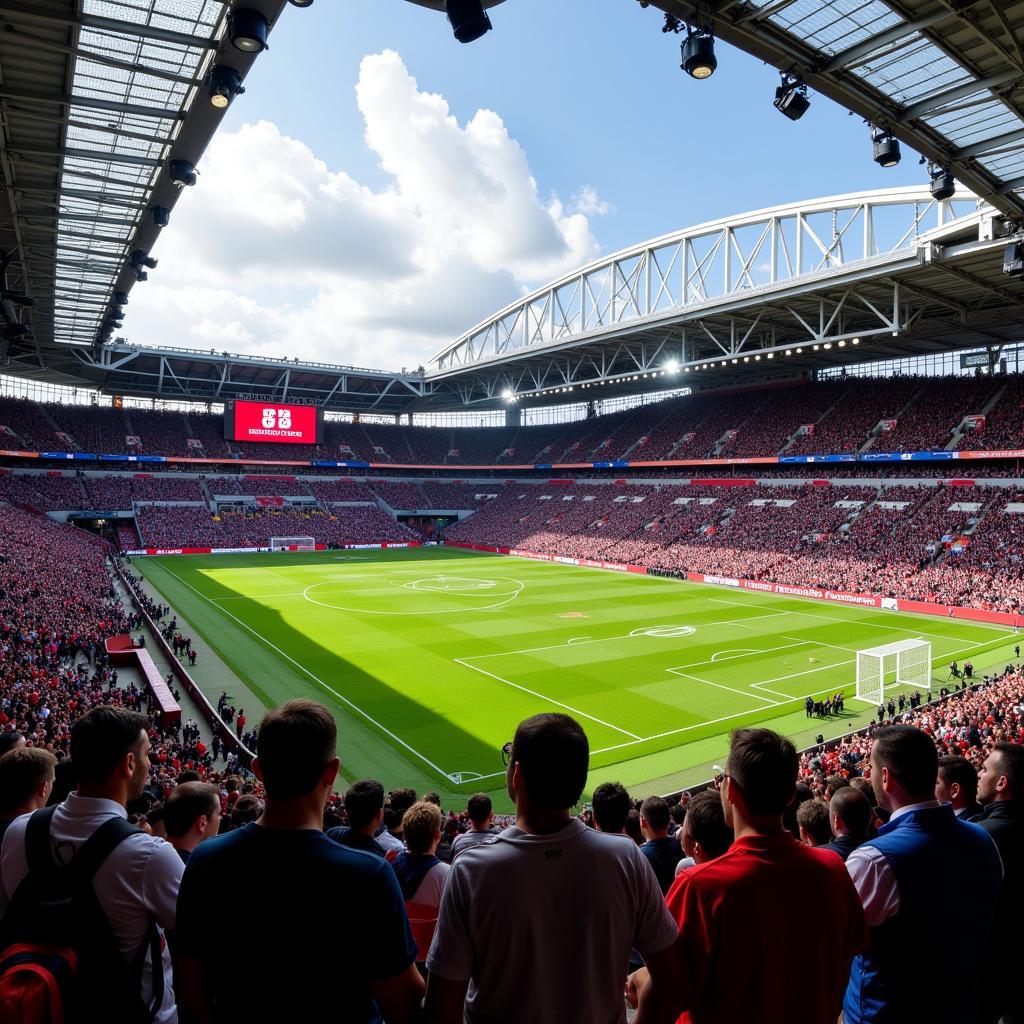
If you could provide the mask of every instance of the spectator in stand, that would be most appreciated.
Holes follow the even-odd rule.
[[[960,944],[955,983],[944,984],[936,977],[933,953],[921,936],[950,934],[986,936],[990,933],[1002,872],[995,844],[981,827],[956,818],[952,808],[933,799],[939,764],[935,745],[927,733],[907,725],[891,725],[876,730],[870,757],[871,781],[878,803],[892,814],[879,833],[848,856],[846,866],[860,896],[870,930],[870,945],[854,962],[843,1008],[845,1024],[859,1024],[921,1020],[942,1021],[946,1024],[973,1024],[977,1017],[980,978],[988,966],[985,941]]]
[[[828,818],[832,840],[822,845],[821,849],[836,852],[845,862],[851,853],[868,839],[873,816],[871,804],[865,795],[852,785],[847,785],[836,790],[829,803],[828,810]]]
[[[236,799],[231,809],[230,820],[231,830],[238,829],[250,823],[258,821],[265,809],[264,801],[254,794],[243,794]]]
[[[339,1015],[339,993],[343,993],[345,1021],[376,1021],[378,1008],[385,1019],[403,1024],[416,1018],[423,985],[414,963],[415,949],[394,871],[379,860],[330,841],[322,831],[323,817],[338,771],[335,721],[324,706],[299,698],[267,713],[260,726],[253,769],[266,790],[266,807],[259,821],[202,844],[192,855],[182,883],[176,941],[184,1006],[199,1024],[263,1020],[329,1020]],[[235,972],[223,970],[223,937],[209,913],[222,897],[226,879],[236,891],[259,893],[259,913],[246,916],[246,947],[272,965],[276,981],[270,984],[240,984]],[[267,885],[268,878],[287,878],[287,884]]]
[[[639,848],[651,865],[663,893],[667,893],[675,877],[675,870],[682,854],[679,842],[668,836],[670,820],[669,806],[665,800],[658,796],[651,796],[644,800],[640,810],[641,826],[645,841]]]
[[[217,835],[220,826],[221,808],[219,792],[215,786],[197,781],[188,781],[173,788],[164,805],[163,821],[168,841],[177,851],[183,863],[187,864],[194,849],[202,842]]]
[[[0,733],[0,758],[12,750],[24,748],[27,744],[25,737],[22,733],[16,730],[10,730],[5,732]]]
[[[956,817],[969,821],[976,821],[983,811],[977,799],[978,783],[978,774],[972,763],[962,756],[946,755],[939,758],[935,797],[938,802],[951,804]]]
[[[496,834],[492,827],[494,816],[492,802],[489,796],[483,793],[477,793],[470,797],[467,803],[467,812],[470,822],[470,829],[454,839],[451,849],[451,857],[452,863],[461,852],[488,841]]]
[[[721,856],[728,851],[734,840],[733,830],[726,822],[721,799],[717,790],[708,789],[691,797],[687,805],[685,817],[680,829],[680,843],[684,856],[675,867],[677,875],[690,868]]]
[[[646,859],[633,844],[598,833],[570,815],[586,783],[590,748],[585,733],[573,719],[563,714],[540,714],[518,725],[507,772],[508,792],[516,804],[517,822],[487,844],[463,852],[451,868],[442,902],[437,929],[427,960],[426,1018],[432,1024],[470,1024],[530,1021],[585,1021],[597,1024],[622,1022],[622,988],[631,947],[639,949],[653,978],[634,1020],[639,1024],[675,1019],[676,1006],[671,979],[676,973],[676,930]]]
[[[384,859],[386,851],[374,838],[383,823],[384,813],[384,790],[382,784],[375,779],[356,781],[344,794],[344,805],[348,824],[331,828],[327,833],[329,838],[347,847],[363,851]]]
[[[407,849],[395,857],[392,864],[406,902],[436,909],[440,904],[445,879],[451,866],[443,862],[435,855],[441,839],[442,814],[439,808],[432,802],[421,800],[408,809],[403,816],[403,828]]]
[[[46,806],[54,782],[56,759],[53,754],[42,748],[22,748],[7,751],[0,759],[0,846],[12,820]]]
[[[121,979],[79,977],[76,984],[86,998],[82,1019],[120,1020],[128,1005],[137,1012],[147,1007],[147,1018],[160,1024],[173,1024],[177,1019],[170,958],[161,930],[174,929],[179,885],[184,866],[173,848],[162,840],[126,826],[126,835],[91,875],[96,898],[107,919],[123,961],[131,966],[125,973],[138,988],[122,991]],[[51,850],[60,850],[65,869],[98,833],[108,834],[115,828],[108,823],[127,817],[126,805],[141,796],[150,774],[150,741],[144,716],[112,705],[92,708],[75,723],[70,738],[72,760],[78,779],[77,788],[63,803],[16,820],[8,827],[0,856],[0,911],[16,921],[19,913],[18,888],[29,871],[27,836],[30,821],[48,829]]]
[[[986,964],[986,978],[982,990],[982,1023],[995,1024],[1001,1017],[1012,1022],[1024,1021],[1024,1004],[1019,985],[1011,983],[1021,965],[1021,922],[1024,917],[1024,745],[996,743],[986,760],[979,779],[978,798],[985,809],[976,823],[989,834],[999,850],[1004,874],[997,905],[991,947],[992,960]]]
[[[405,848],[402,823],[404,814],[416,801],[416,791],[410,788],[402,788],[390,791],[385,807],[384,826],[375,837],[379,844],[384,847],[386,853],[401,853]]]
[[[797,812],[797,822],[799,838],[802,843],[809,847],[823,847],[832,841],[832,833],[829,817],[829,807],[819,799],[812,799],[802,803]]]
[[[682,953],[679,967],[684,1021],[728,1024],[749,1019],[755,1007],[758,1024],[820,1024],[837,1020],[852,957],[865,946],[864,915],[842,863],[834,855],[799,844],[783,827],[782,814],[795,795],[798,760],[792,742],[767,729],[747,728],[734,731],[720,793],[726,820],[734,829],[735,842],[723,856],[681,873],[668,894],[668,907],[679,924]],[[645,980],[643,970],[633,977],[641,989]]]
[[[617,835],[625,835],[626,822],[632,806],[629,794],[619,782],[607,782],[596,787],[592,796],[592,808],[595,827],[600,832]]]

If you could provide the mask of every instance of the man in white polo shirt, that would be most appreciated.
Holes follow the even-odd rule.
[[[570,814],[586,783],[589,754],[587,737],[576,721],[563,714],[541,714],[519,724],[507,772],[508,790],[517,807],[516,823],[490,841],[460,853],[449,873],[427,962],[426,1018],[432,1024],[499,1024],[524,1021],[585,1021],[589,1024],[621,1024],[625,1019],[623,992],[631,948],[643,954],[654,985],[645,991],[634,1024],[675,1021],[678,1011],[674,990],[677,930],[648,861],[633,843],[591,830]]]
[[[95,895],[108,921],[122,959],[130,964],[153,936],[152,923],[157,924],[156,938],[143,960],[140,996],[146,1006],[155,1008],[155,1024],[174,1024],[177,1020],[169,951],[160,931],[174,927],[177,896],[184,865],[174,848],[163,840],[140,831],[121,840],[92,876]],[[127,819],[126,804],[142,794],[150,770],[147,722],[143,716],[119,707],[103,706],[92,709],[76,722],[71,732],[71,755],[78,779],[78,788],[53,810],[49,831],[52,860],[65,867],[98,829],[113,818]],[[7,830],[0,853],[0,916],[4,913],[29,869],[26,851],[26,831],[31,815],[16,819]],[[154,964],[152,948],[159,945],[159,960]]]

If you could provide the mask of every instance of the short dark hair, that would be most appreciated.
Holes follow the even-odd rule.
[[[871,803],[860,790],[850,785],[841,788],[834,793],[829,805],[829,810],[841,820],[851,836],[863,836],[867,834],[872,814]]]
[[[849,780],[843,776],[838,774],[834,774],[827,777],[825,781],[826,785],[826,795],[830,798],[840,789],[850,786]]]
[[[388,803],[393,810],[401,814],[415,803],[417,802],[417,796],[415,790],[410,788],[401,788],[390,791]]]
[[[1022,787],[1024,787],[1024,745],[1006,742],[997,742],[992,749],[992,753],[999,754],[999,774],[1007,778],[1014,798],[1019,799],[1022,794]]]
[[[886,768],[910,796],[918,797],[922,800],[933,799],[938,770],[938,755],[934,742],[928,734],[913,726],[899,724],[881,727],[875,731],[872,755],[879,769]]]
[[[482,825],[487,822],[492,812],[492,802],[489,796],[484,793],[472,794],[467,803],[467,811],[471,822],[476,825]]]
[[[50,751],[37,747],[24,747],[7,751],[0,759],[0,815],[8,815],[22,807],[46,781],[55,778],[56,757]]]
[[[750,814],[761,817],[781,815],[792,800],[795,792],[798,767],[798,758],[794,745],[786,738],[770,730],[762,728],[741,728],[732,732],[728,766],[730,781],[738,785]]]
[[[568,809],[577,803],[586,783],[589,761],[589,743],[583,728],[570,716],[559,713],[540,713],[520,723],[515,733],[509,771],[518,763],[524,787],[528,798],[539,807],[551,809]]]
[[[141,714],[119,707],[108,705],[101,705],[91,709],[78,719],[71,730],[70,749],[79,782],[103,783],[108,779],[119,762],[130,752],[140,746],[142,734],[148,732],[148,722]]]
[[[176,782],[179,785],[191,782],[197,782],[202,781],[202,777],[199,772],[193,769],[187,769],[179,773]]]
[[[378,780],[368,779],[355,782],[344,794],[344,804],[349,826],[356,829],[365,828],[374,821],[384,804],[384,792],[382,784]]]
[[[13,750],[17,747],[19,742],[24,738],[22,732],[15,730],[0,732],[0,757]]]
[[[619,833],[623,831],[627,816],[631,808],[631,799],[626,789],[619,782],[605,782],[596,787],[592,796],[592,808],[595,821],[601,830],[611,833]]]
[[[232,827],[236,828],[257,820],[261,817],[265,808],[264,802],[254,794],[243,794],[237,798],[232,806],[230,818]]]
[[[668,804],[661,796],[653,795],[644,800],[640,809],[641,816],[653,831],[662,831],[668,829],[670,818]]]
[[[190,781],[178,785],[172,790],[164,805],[163,812],[163,820],[168,837],[175,838],[185,835],[200,816],[205,814],[209,819],[220,807],[219,791],[213,785],[195,781]]]
[[[433,804],[440,808],[441,806],[441,796],[435,791],[429,791],[423,795],[421,800]]]
[[[710,858],[719,857],[727,851],[734,841],[734,832],[726,823],[720,795],[716,790],[705,790],[691,797],[686,809],[686,817],[689,822],[689,828],[693,836]]]
[[[257,736],[257,755],[267,796],[273,799],[291,799],[310,794],[320,780],[327,764],[335,755],[337,732],[334,718],[322,704],[306,699],[293,699],[266,714],[261,722]]]
[[[831,841],[832,837],[828,806],[818,799],[802,802],[797,812],[797,823],[811,838],[815,845],[823,845]]]
[[[978,775],[974,765],[964,757],[951,755],[947,755],[938,758],[938,774],[947,785],[958,784],[969,802],[974,803],[976,799],[978,787]]]

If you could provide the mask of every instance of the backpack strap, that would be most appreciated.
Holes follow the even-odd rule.
[[[25,837],[26,860],[29,871],[41,874],[52,871],[56,866],[52,856],[50,841],[50,827],[57,805],[33,811],[26,826]]]
[[[75,854],[69,865],[79,884],[89,882],[111,853],[125,840],[133,835],[142,834],[140,829],[128,823],[126,819],[116,816],[103,823]]]

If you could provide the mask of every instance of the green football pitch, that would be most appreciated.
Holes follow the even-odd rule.
[[[503,791],[502,747],[522,719],[540,711],[567,711],[586,728],[592,749],[590,785],[617,779],[639,794],[669,791],[710,776],[712,764],[723,757],[730,728],[755,722],[776,728],[805,744],[867,724],[875,709],[851,698],[842,717],[807,720],[802,698],[854,691],[856,650],[919,637],[932,643],[934,688],[944,684],[950,659],[973,660],[978,675],[1011,659],[1017,637],[1002,628],[952,619],[907,615],[580,567],[434,548],[430,549],[136,559],[135,564],[185,623],[211,646],[240,682],[236,702],[250,696],[269,708],[295,695],[320,699],[336,713],[345,778],[377,777],[389,788],[408,785],[461,801],[469,791]],[[200,661],[195,675],[213,700],[223,685]],[[258,721],[260,708],[246,707],[250,722]]]

